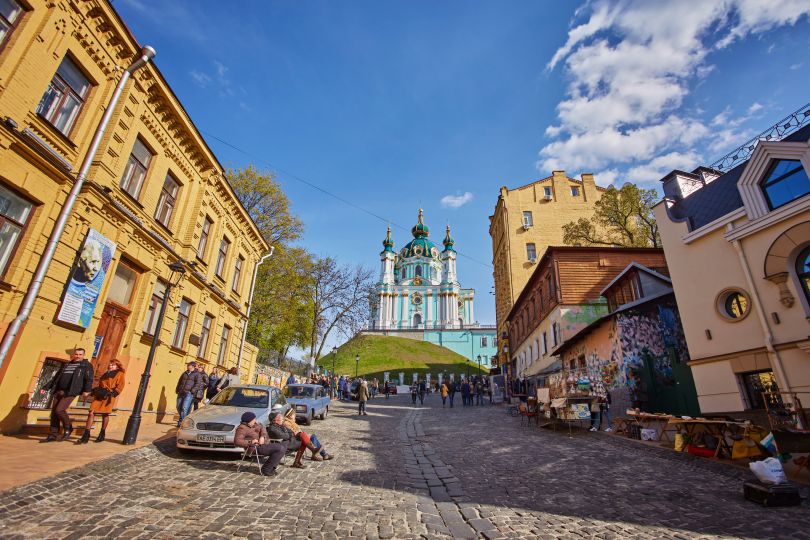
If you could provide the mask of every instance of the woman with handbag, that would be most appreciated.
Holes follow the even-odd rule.
[[[293,437],[299,440],[301,444],[297,451],[294,461],[291,467],[294,468],[304,469],[306,467],[300,462],[306,450],[312,451],[312,461],[332,460],[332,456],[326,452],[322,445],[314,435],[310,436],[302,430],[295,420],[295,411],[292,409],[288,409],[281,421],[281,425],[289,431]]]
[[[117,359],[112,359],[109,363],[106,373],[99,378],[98,385],[92,390],[93,400],[90,405],[85,431],[76,444],[86,444],[90,438],[95,414],[102,414],[102,428],[94,442],[101,442],[105,440],[105,433],[109,420],[109,415],[112,411],[114,403],[118,395],[123,391],[125,385],[124,368]]]

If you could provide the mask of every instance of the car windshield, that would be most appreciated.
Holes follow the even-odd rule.
[[[289,398],[314,397],[314,388],[307,387],[301,386],[293,386],[287,385],[284,390],[284,395]]]
[[[221,391],[210,401],[209,405],[221,405],[250,408],[267,408],[269,405],[269,392],[265,390],[251,388],[229,387]]]

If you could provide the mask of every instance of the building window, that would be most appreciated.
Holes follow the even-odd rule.
[[[163,302],[166,287],[165,283],[160,280],[156,282],[154,290],[150,300],[144,327],[144,333],[155,336],[158,315]]]
[[[36,113],[43,117],[64,135],[68,135],[84,103],[90,88],[90,83],[73,61],[65,56],[48,88],[45,92],[37,108]]]
[[[197,256],[200,260],[204,260],[204,258],[211,227],[213,224],[213,220],[209,217],[207,215],[203,224],[200,239],[197,250]]]
[[[238,293],[240,282],[241,272],[243,264],[245,259],[240,255],[235,262],[234,274],[232,280],[232,290]]]
[[[421,277],[423,273],[422,268],[419,264],[415,268],[415,276]]]
[[[4,274],[22,235],[22,231],[27,223],[34,205],[0,184],[0,277]]]
[[[527,259],[531,262],[537,261],[536,260],[536,248],[534,243],[527,243],[526,245],[527,255]]]
[[[746,317],[750,309],[750,301],[745,293],[736,289],[728,289],[721,292],[717,299],[717,310],[726,319],[732,321],[739,321]]]
[[[169,174],[165,179],[158,202],[155,217],[162,225],[168,228],[170,223],[180,186],[178,182]]]
[[[806,299],[810,305],[810,247],[808,247],[798,256],[796,264],[796,271],[804,292]]]
[[[778,208],[810,193],[810,179],[799,161],[781,159],[774,162],[762,184],[763,190],[771,210]]]
[[[553,346],[557,346],[560,342],[560,328],[559,323],[555,322],[552,325],[552,334]]]
[[[778,392],[779,390],[774,376],[772,370],[762,370],[764,371],[749,372],[740,374],[740,377],[745,395],[743,396],[745,400],[747,409],[765,409],[765,401],[762,395],[765,392]]]
[[[553,198],[552,197],[552,188],[550,187],[545,187],[543,188],[544,192],[544,198],[549,199]]]
[[[486,336],[482,336],[480,340],[480,345],[483,349],[484,348],[488,347],[488,340]]]
[[[206,356],[208,343],[211,329],[213,325],[213,321],[214,319],[212,315],[206,313],[204,317],[201,330],[199,346],[197,354],[198,358],[205,358]]]
[[[191,302],[185,298],[183,298],[180,304],[172,342],[172,346],[176,348],[182,348],[184,344],[187,327],[191,309]]]
[[[23,10],[20,4],[15,0],[0,0],[0,47],[4,44],[7,38],[20,20]]]
[[[148,168],[152,158],[152,154],[142,142],[140,139],[136,139],[122,178],[120,184],[121,189],[137,200],[139,197]]]
[[[524,211],[523,214],[523,226],[526,228],[533,226],[533,219],[532,212],[530,211]]]
[[[571,192],[572,196],[576,197],[579,196],[579,187],[577,186],[571,186]]]
[[[223,237],[220,246],[218,254],[217,262],[215,268],[215,272],[218,277],[222,278],[226,260],[227,256],[229,250],[230,242],[226,237]]]
[[[134,289],[137,279],[138,273],[123,261],[119,261],[109,288],[107,300],[111,301],[123,306],[129,306],[132,298]]]
[[[223,366],[225,365],[224,362],[228,348],[228,343],[231,329],[228,325],[224,325],[223,327],[219,350],[217,358],[217,364]]]
[[[546,355],[548,351],[547,338],[547,333],[543,331],[542,336],[542,355]]]

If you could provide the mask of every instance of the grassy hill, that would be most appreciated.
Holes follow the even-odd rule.
[[[412,373],[417,372],[421,378],[429,371],[434,379],[440,373],[454,373],[456,378],[467,374],[474,375],[478,369],[477,363],[471,363],[464,357],[450,350],[431,343],[404,338],[385,336],[357,336],[337,349],[334,360],[335,370],[338,374],[355,375],[355,356],[360,355],[359,366],[357,371],[359,375],[369,379],[376,378],[383,381],[385,371],[389,371],[392,378],[398,378],[400,372],[405,372],[406,382],[412,381]],[[319,359],[317,364],[332,372],[333,354],[329,353]],[[482,368],[482,373],[486,373],[486,368]]]

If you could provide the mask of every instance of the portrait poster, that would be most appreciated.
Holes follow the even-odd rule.
[[[62,302],[57,316],[57,320],[86,328],[89,326],[113,256],[117,245],[94,229],[90,229],[78,253],[70,274],[63,296]]]

